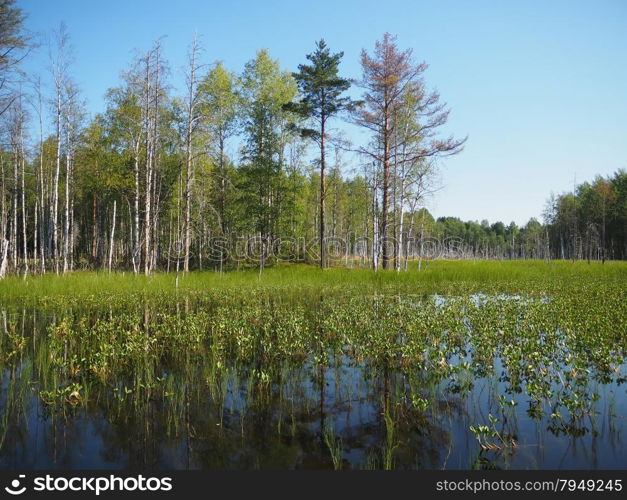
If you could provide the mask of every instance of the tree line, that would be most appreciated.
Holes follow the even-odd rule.
[[[419,220],[420,230],[426,237],[455,242],[457,256],[470,258],[521,259],[528,258],[543,259],[604,260],[608,259],[621,260],[627,259],[627,171],[620,169],[608,177],[598,176],[591,182],[587,181],[574,186],[572,192],[549,196],[543,215],[543,221],[532,218],[521,228],[513,222],[507,225],[502,222],[490,223],[486,220],[464,222],[454,217],[442,217],[435,220],[425,208],[413,216]]]
[[[371,51],[361,51],[361,77],[355,81],[341,75],[342,52],[333,52],[321,39],[294,73],[287,71],[263,48],[237,73],[218,62],[205,64],[202,43],[195,37],[188,48],[184,89],[177,93],[170,84],[171,71],[160,40],[133,59],[122,73],[119,85],[106,91],[104,112],[88,118],[84,100],[73,76],[70,36],[62,24],[46,45],[50,63],[46,75],[24,74],[20,63],[36,45],[23,31],[24,14],[12,0],[0,0],[0,278],[8,273],[61,273],[79,269],[117,269],[149,274],[157,270],[221,269],[235,265],[232,248],[236,241],[245,246],[260,268],[274,263],[278,246],[295,258],[327,266],[337,259],[383,269],[406,269],[408,260],[423,251],[426,240],[438,234],[452,237],[456,223],[454,219],[433,221],[424,207],[426,196],[432,191],[439,159],[462,151],[465,140],[440,134],[450,112],[437,92],[429,91],[423,77],[428,65],[416,61],[410,49],[401,50],[394,35],[384,34]],[[625,258],[624,220],[619,234],[613,198],[607,197],[603,209],[587,220],[579,213],[576,224],[565,216],[518,230],[511,239],[506,227],[464,231],[465,253],[486,257]],[[369,142],[354,146],[338,128],[343,122],[368,132]],[[602,252],[591,252],[593,238],[602,232]],[[318,251],[311,253],[300,241],[313,242]]]

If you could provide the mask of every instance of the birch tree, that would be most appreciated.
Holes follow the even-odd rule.
[[[133,201],[132,209],[129,209],[131,219],[130,230],[130,258],[132,267],[135,274],[139,273],[141,266],[140,209],[141,197],[141,178],[140,174],[145,132],[141,102],[141,79],[136,66],[133,70],[123,73],[124,86],[108,90],[107,95],[108,106],[105,117],[110,136],[116,148],[130,155],[132,163],[132,171],[133,187],[131,196]]]
[[[156,212],[157,198],[157,191],[156,178],[159,165],[160,125],[161,104],[165,97],[165,88],[163,84],[164,74],[166,70],[162,55],[161,41],[157,41],[153,49],[148,52],[142,59],[142,64],[144,68],[144,79],[142,83],[142,92],[141,96],[142,108],[142,117],[144,124],[144,133],[146,161],[145,165],[144,208],[145,217],[144,226],[144,272],[147,276],[155,269],[157,254],[156,237],[158,226],[158,216]]]
[[[201,49],[197,36],[195,36],[188,53],[188,68],[186,76],[187,91],[186,108],[186,119],[185,142],[186,157],[185,198],[184,241],[184,272],[189,273],[190,251],[192,236],[192,200],[195,178],[194,171],[195,149],[195,133],[198,127],[200,118],[199,108],[200,96],[198,89],[200,79],[199,74],[200,67],[198,60]]]
[[[74,239],[74,187],[73,183],[74,171],[74,156],[79,140],[84,113],[82,101],[80,101],[78,87],[68,78],[66,82],[64,99],[65,105],[64,135],[65,137],[65,190],[63,248],[63,272],[65,273],[73,269]]]
[[[68,69],[70,56],[69,37],[65,24],[61,23],[58,30],[54,32],[52,41],[49,45],[49,52],[54,90],[53,107],[54,107],[56,151],[52,198],[51,202],[52,236],[52,249],[55,272],[59,275],[60,246],[59,241],[60,234],[59,221],[59,189],[62,155],[62,137],[65,115],[64,93],[68,82]]]
[[[286,142],[284,134],[287,127],[284,105],[292,101],[297,91],[296,83],[290,74],[281,70],[278,61],[272,60],[266,50],[261,50],[253,60],[246,64],[243,79],[245,145],[242,150],[245,176],[244,191],[247,195],[246,213],[250,218],[251,226],[258,235],[261,247],[261,268],[263,268],[266,248],[273,243],[281,211],[284,149]]]
[[[212,177],[214,181],[212,184],[216,192],[215,203],[219,219],[220,231],[222,235],[228,233],[230,229],[229,219],[227,215],[227,205],[228,193],[233,184],[228,168],[230,161],[227,155],[227,143],[238,131],[240,107],[241,106],[240,81],[236,75],[225,68],[222,63],[216,62],[199,85],[200,105],[202,120],[202,125],[206,132],[207,140],[206,151],[213,167]]]

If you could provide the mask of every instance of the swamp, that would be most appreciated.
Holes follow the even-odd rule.
[[[9,277],[0,282],[0,467],[27,469],[488,469],[609,469],[627,466],[627,368],[627,266],[624,262],[518,261],[439,261],[403,272],[335,268],[324,270],[304,265],[280,265],[263,271],[192,272],[185,275],[78,272],[63,276]]]

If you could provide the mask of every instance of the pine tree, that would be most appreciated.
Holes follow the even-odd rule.
[[[320,267],[324,268],[326,264],[325,233],[326,165],[327,130],[327,123],[330,118],[344,110],[353,108],[357,104],[349,98],[340,96],[351,86],[350,80],[338,76],[339,64],[343,55],[343,51],[332,55],[324,40],[322,39],[316,43],[316,49],[313,53],[306,56],[311,63],[298,65],[299,72],[293,74],[298,84],[301,95],[301,99],[286,106],[290,110],[304,118],[313,120],[318,128],[300,128],[302,135],[313,139],[318,143],[320,150],[320,187],[319,212]]]

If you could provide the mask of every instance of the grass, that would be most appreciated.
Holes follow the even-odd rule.
[[[149,276],[128,273],[76,272],[63,276],[48,274],[43,276],[9,277],[0,281],[0,302],[36,300],[46,297],[67,297],[96,296],[105,300],[113,294],[120,295],[126,294],[193,293],[245,290],[265,290],[280,289],[294,293],[307,289],[315,291],[323,288],[331,291],[336,290],[357,289],[365,293],[382,292],[448,294],[468,291],[541,293],[546,290],[557,290],[581,286],[593,280],[609,284],[622,285],[627,282],[627,262],[592,263],[564,261],[449,261],[442,260],[432,262],[419,273],[413,264],[409,272],[379,271],[338,268],[323,270],[313,266],[301,265],[281,265],[265,270],[260,280],[256,270],[219,273],[211,272],[193,272],[179,278],[178,288],[175,274],[159,273]]]

